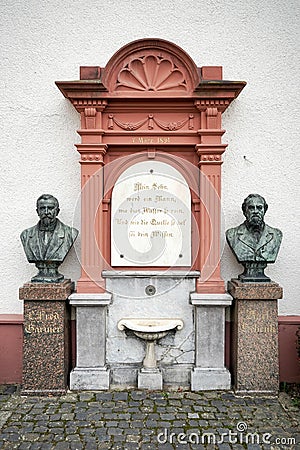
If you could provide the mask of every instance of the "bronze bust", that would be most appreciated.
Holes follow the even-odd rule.
[[[62,223],[57,217],[60,210],[58,200],[50,194],[42,194],[37,201],[37,210],[40,220],[36,225],[23,231],[20,236],[28,262],[34,263],[40,272],[30,280],[33,282],[40,282],[47,283],[60,282],[64,280],[64,276],[58,272],[58,267],[64,260],[78,235],[78,230]]]
[[[238,276],[240,281],[247,282],[268,282],[272,280],[264,274],[264,270],[268,263],[274,263],[276,259],[281,243],[282,237],[282,232],[278,229],[271,227],[264,222],[264,216],[268,208],[268,206],[264,198],[257,194],[250,194],[244,201],[242,207],[246,220],[237,227],[226,230],[226,239],[232,251],[238,260],[244,267],[244,272]]]

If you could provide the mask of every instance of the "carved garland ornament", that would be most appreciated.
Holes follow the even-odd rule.
[[[117,78],[116,89],[118,91],[130,90],[141,91],[153,91],[153,92],[169,90],[183,91],[187,91],[187,83],[183,72],[170,60],[164,57],[151,55],[143,56],[132,60],[121,69]]]
[[[113,114],[109,114],[108,119],[108,129],[114,129],[114,123],[120,128],[126,131],[134,131],[138,129],[142,126],[148,121],[148,129],[150,130],[154,129],[154,123],[160,128],[166,131],[176,131],[180,129],[189,122],[188,128],[191,130],[194,129],[194,122],[193,124],[194,115],[190,113],[189,117],[181,121],[173,122],[164,122],[155,118],[153,114],[149,114],[147,118],[138,122],[134,123],[126,122],[122,122],[115,118]]]

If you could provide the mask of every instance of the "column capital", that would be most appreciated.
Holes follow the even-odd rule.
[[[76,144],[77,149],[80,154],[81,154],[81,158],[80,163],[92,164],[94,163],[102,165],[104,165],[104,156],[106,153],[108,148],[107,144],[100,143],[98,144]]]
[[[190,296],[190,303],[195,306],[199,307],[204,306],[217,306],[226,307],[231,305],[233,299],[231,295],[227,293],[221,294],[217,294],[213,293],[213,294],[192,293]]]
[[[206,164],[210,164],[212,165],[216,164],[221,165],[222,163],[222,155],[224,152],[227,146],[227,144],[197,144],[195,147],[196,152],[199,157],[199,165]]]
[[[69,296],[69,303],[73,306],[77,307],[88,306],[94,307],[97,306],[101,306],[105,307],[109,305],[111,302],[112,298],[112,294],[108,293],[74,293]]]

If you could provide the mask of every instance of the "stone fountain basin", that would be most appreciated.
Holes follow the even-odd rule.
[[[175,329],[179,330],[183,328],[183,321],[180,319],[158,318],[123,318],[118,323],[118,329],[123,330],[126,328],[134,332],[136,332],[148,334],[166,332]]]
[[[169,331],[183,328],[183,322],[181,319],[167,318],[123,318],[118,323],[118,329],[122,331],[125,329],[130,329],[137,337],[146,341],[146,354],[143,360],[143,369],[157,372],[157,363],[155,355],[155,342],[168,334]],[[160,374],[160,386],[162,383],[162,379]]]

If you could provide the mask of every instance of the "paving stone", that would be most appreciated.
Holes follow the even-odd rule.
[[[124,430],[120,429],[122,428],[116,427],[109,427],[107,424],[108,434],[111,435],[116,435],[123,434]]]
[[[206,433],[212,433],[217,440],[231,431],[235,434],[239,422],[246,423],[248,433],[269,433],[273,439],[272,444],[273,450],[288,448],[291,450],[300,444],[299,427],[299,419],[300,415],[291,402],[286,404],[286,399],[246,398],[236,397],[232,392],[151,392],[143,391],[81,392],[68,394],[61,397],[21,397],[17,391],[4,396],[0,386],[0,450],[19,448],[25,450],[66,448],[82,450],[121,449],[160,449],[175,448],[168,440],[163,444],[158,444],[158,433],[174,434],[176,449],[184,448],[199,449],[204,448],[201,443],[197,444],[190,442],[183,444],[176,440],[179,434],[185,433],[196,440],[197,436]],[[247,444],[231,444],[228,435],[215,447],[206,443],[205,448],[233,449],[242,450]],[[295,445],[286,445],[288,438],[298,437]],[[258,448],[271,450],[266,446],[256,447],[248,443],[248,448],[254,450]],[[277,437],[282,439],[281,445],[274,445]]]
[[[128,413],[120,413],[117,415],[118,419],[123,420],[129,420],[131,417],[132,416]]]
[[[112,399],[113,397],[113,393],[109,392],[98,392],[100,393],[96,393],[96,401],[108,401]]]
[[[58,450],[69,450],[70,448],[70,444],[67,442],[58,442],[60,443],[56,444],[55,449]]]
[[[123,434],[119,434],[117,435],[113,435],[113,437],[114,443],[119,442],[117,443],[124,442],[126,440],[126,436]]]
[[[123,401],[127,401],[128,399],[128,392],[115,392],[113,395],[113,399],[116,400]]]
[[[82,450],[84,448],[82,443],[78,442],[71,442],[70,445],[70,449],[73,450]]]
[[[144,422],[142,421],[130,421],[130,428],[143,428],[144,424]]]
[[[176,418],[177,417],[173,414],[167,414],[161,413],[160,416],[162,420],[175,420]]]
[[[142,439],[141,438],[139,435],[135,434],[127,434],[126,437],[126,442],[138,442]]]

